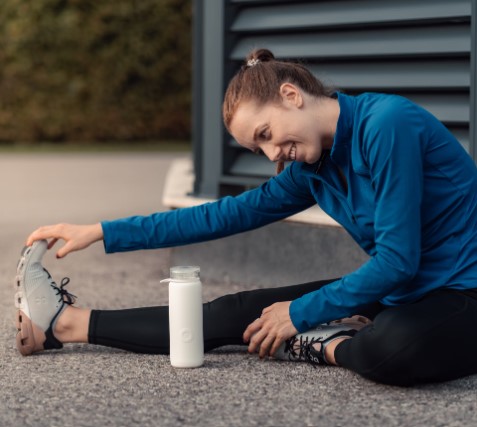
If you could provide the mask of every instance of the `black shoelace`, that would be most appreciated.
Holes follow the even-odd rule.
[[[70,293],[64,288],[70,281],[69,277],[64,277],[61,281],[60,288],[52,278],[49,272],[44,268],[44,270],[47,274],[50,281],[50,285],[56,292],[60,297],[59,301],[65,303],[69,305],[73,305],[78,297]]]
[[[288,354],[289,359],[293,361],[305,361],[310,363],[313,365],[318,365],[323,363],[315,356],[311,353],[311,349],[314,344],[320,342],[319,340],[314,338],[309,341],[308,337],[304,338],[301,335],[299,339],[295,336],[285,342],[285,350]],[[298,348],[296,348],[298,340],[299,341]]]

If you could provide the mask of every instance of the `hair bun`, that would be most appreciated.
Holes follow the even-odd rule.
[[[261,48],[262,49],[256,49],[251,52],[247,55],[246,62],[247,64],[261,62],[269,62],[275,60],[275,58],[273,54],[270,50]]]

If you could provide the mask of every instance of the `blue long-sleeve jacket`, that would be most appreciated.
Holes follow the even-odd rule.
[[[295,161],[281,173],[259,187],[235,197],[227,197],[200,206],[144,216],[102,222],[106,252],[167,247],[209,240],[253,229],[287,217],[317,203],[326,212],[344,227],[362,248],[370,255],[370,259],[357,270],[326,286],[293,301],[289,309],[292,322],[299,331],[304,331],[320,323],[359,313],[359,307],[378,300],[389,306],[413,301],[435,288],[448,287],[459,289],[477,288],[477,170],[475,164],[451,133],[430,113],[402,97],[368,93],[355,97],[338,93],[340,113],[332,150],[318,171],[317,166]],[[317,268],[329,254],[316,253],[317,263],[309,268]],[[347,179],[347,189],[339,177],[339,168]]]

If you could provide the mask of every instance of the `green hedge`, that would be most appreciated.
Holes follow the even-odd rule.
[[[191,0],[1,0],[0,31],[0,141],[65,141],[146,140],[166,138],[184,139],[190,136],[191,70]]]

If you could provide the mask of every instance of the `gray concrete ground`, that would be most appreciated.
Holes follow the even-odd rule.
[[[47,352],[24,358],[17,351],[14,343],[15,329],[13,325],[13,279],[17,260],[26,234],[39,225],[60,221],[84,223],[138,213],[147,213],[161,209],[161,186],[168,166],[175,154],[83,154],[55,155],[3,154],[0,159],[0,204],[1,248],[0,273],[3,284],[0,288],[1,324],[0,366],[1,372],[0,426],[174,426],[178,425],[241,426],[309,425],[314,426],[469,426],[477,424],[477,376],[446,383],[405,389],[374,384],[340,368],[314,368],[309,365],[260,360],[247,354],[239,347],[228,347],[207,354],[203,368],[191,370],[178,370],[171,367],[167,356],[141,355],[90,345],[66,345],[62,351]],[[87,250],[57,261],[50,252],[44,263],[58,281],[65,275],[71,278],[70,290],[79,296],[79,305],[97,308],[121,308],[167,303],[167,289],[158,282],[168,274],[170,250],[148,251],[106,256],[98,243]],[[245,287],[233,283],[208,285],[204,283],[204,298],[210,299]],[[443,342],[442,351],[451,351]]]

